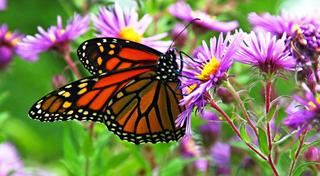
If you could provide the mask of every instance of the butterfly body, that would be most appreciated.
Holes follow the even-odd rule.
[[[177,117],[185,108],[178,105],[182,97],[181,92],[177,87],[179,83],[178,75],[180,71],[174,50],[169,50],[165,53],[162,53],[149,47],[133,42],[112,38],[96,38],[84,42],[78,49],[78,55],[83,65],[94,75],[74,82],[60,88],[50,93],[41,99],[33,106],[29,112],[29,116],[34,119],[42,121],[77,120],[84,120],[104,123],[108,128],[122,139],[130,141],[137,144],[148,142],[154,143],[159,142],[167,142],[181,138],[184,134],[185,126],[179,127],[175,127],[175,121]]]

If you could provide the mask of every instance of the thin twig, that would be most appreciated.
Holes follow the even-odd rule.
[[[289,172],[289,174],[287,175],[292,176],[293,172],[294,169],[299,155],[301,151],[302,147],[304,143],[304,139],[307,133],[307,130],[303,131],[300,137],[299,144],[299,145],[295,153],[294,157],[291,162]]]
[[[253,130],[256,136],[258,136],[258,132],[256,128],[252,122],[246,109],[242,100],[241,99],[240,95],[236,91],[229,81],[226,82],[228,88],[230,92],[237,102],[237,103],[239,106],[243,114],[249,125]]]

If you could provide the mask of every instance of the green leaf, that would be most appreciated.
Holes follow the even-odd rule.
[[[278,111],[278,107],[276,103],[274,106],[271,106],[269,111],[267,115],[267,121],[270,121],[274,116],[277,112]]]
[[[301,176],[306,167],[313,165],[319,165],[319,163],[317,162],[306,162],[301,164],[297,167],[296,168],[293,173],[293,176]]]
[[[308,144],[304,144],[304,145],[301,150],[301,154],[302,153],[307,149],[312,146],[316,146],[320,144],[320,140],[316,140]]]
[[[65,128],[65,131],[63,141],[63,148],[64,156],[63,163],[72,175],[76,175],[78,174],[77,172],[81,171],[81,164],[78,157],[79,157],[79,154],[78,154],[76,145],[74,143],[71,138],[71,134],[70,131],[72,131],[68,128]]]
[[[269,155],[270,153],[269,149],[268,144],[267,136],[265,132],[262,128],[259,127],[258,130],[259,128],[259,134],[258,138],[259,146],[260,150],[266,155]]]
[[[85,137],[82,150],[83,150],[84,156],[88,158],[92,156],[94,150],[93,143],[92,139],[88,133]]]
[[[243,124],[240,128],[240,134],[243,140],[247,143],[251,143],[251,140],[247,133],[246,128],[245,124],[244,126]]]
[[[168,176],[177,175],[181,174],[182,169],[189,163],[193,162],[195,160],[193,159],[186,159],[180,158],[176,158],[174,159],[169,161],[167,165],[160,169],[159,173],[161,173],[158,175]]]

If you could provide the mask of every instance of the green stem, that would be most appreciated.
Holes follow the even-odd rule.
[[[299,145],[295,153],[294,157],[291,162],[289,172],[289,174],[287,175],[292,176],[293,174],[293,172],[298,158],[301,151],[302,147],[303,146],[305,137],[307,133],[307,130],[305,130],[304,132],[303,130],[301,137],[300,135]]]
[[[267,158],[260,152],[256,149],[249,143],[245,142],[242,138],[240,132],[229,116],[225,113],[225,111],[221,109],[209,95],[206,96],[208,102],[209,102],[211,106],[215,109],[224,117],[235,133],[250,149],[264,160],[267,160]]]
[[[227,87],[232,95],[234,97],[242,112],[249,125],[253,130],[256,135],[257,136],[258,136],[258,132],[257,129],[254,125],[250,119],[249,115],[239,94],[238,93],[234,88],[228,80],[226,83]]]
[[[64,57],[64,58],[67,64],[71,70],[76,76],[79,80],[81,77],[81,75],[79,71],[76,66],[76,65],[73,61],[70,55],[70,53],[69,51],[65,52]]]
[[[267,119],[266,118],[267,122],[267,131],[268,147],[270,152],[268,156],[268,162],[271,167],[274,174],[274,175],[279,176],[279,174],[276,168],[272,158],[272,150],[273,146],[272,141],[272,137],[270,125],[270,121]],[[270,109],[271,93],[272,83],[270,79],[268,79],[266,80],[265,91],[265,117],[267,117],[267,113],[268,115]]]

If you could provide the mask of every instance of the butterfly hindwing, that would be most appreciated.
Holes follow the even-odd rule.
[[[140,75],[118,91],[116,96],[111,99],[107,108],[107,112],[108,116],[105,122],[110,131],[112,131],[122,139],[127,140],[136,144],[149,142],[153,143],[175,141],[181,138],[184,134],[185,130],[185,126],[181,127],[175,127],[175,121],[179,114],[183,111],[184,107],[179,107],[179,102],[182,98],[181,91],[176,89],[178,84],[174,82],[164,82],[155,79],[155,73],[150,72]]]
[[[133,67],[145,66],[150,65],[155,65],[161,54],[160,52],[144,45],[135,42],[114,38],[95,38],[86,41],[81,44],[78,49],[78,56],[85,67],[91,74],[98,75],[104,73],[108,73],[116,71]]]

